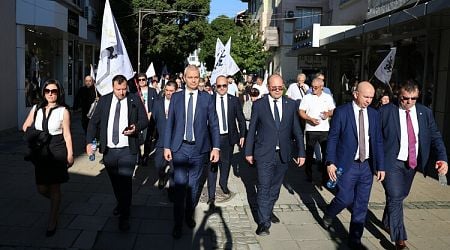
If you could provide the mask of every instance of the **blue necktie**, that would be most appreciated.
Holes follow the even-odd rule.
[[[281,122],[279,112],[277,105],[277,100],[274,100],[274,108],[275,124],[277,129],[279,129],[281,124]]]
[[[112,141],[114,145],[117,145],[119,142],[119,126],[120,114],[121,104],[119,99],[118,102],[117,101],[115,112],[113,126]]]
[[[225,112],[225,107],[224,103],[223,96],[219,97],[221,98],[221,104],[222,114],[223,130],[226,131],[227,131],[227,124]]]
[[[187,114],[186,123],[186,140],[190,142],[193,141],[193,93],[189,93],[190,96],[188,102]]]

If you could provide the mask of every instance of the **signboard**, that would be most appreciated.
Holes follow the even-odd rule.
[[[367,19],[370,19],[375,17],[389,12],[396,9],[405,7],[405,6],[418,2],[415,0],[368,0],[368,6]]]
[[[327,67],[328,61],[326,56],[299,56],[298,59],[298,69],[307,68],[323,68]]]

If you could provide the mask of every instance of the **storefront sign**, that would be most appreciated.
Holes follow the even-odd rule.
[[[70,10],[68,10],[68,24],[67,31],[70,33],[74,34],[78,36],[79,34],[79,15],[74,12]]]
[[[396,9],[404,7],[410,4],[416,3],[418,1],[414,0],[368,0],[368,8],[367,19],[370,19],[375,17],[386,13]]]
[[[325,56],[299,56],[298,59],[298,68],[321,68],[327,67],[327,57]]]

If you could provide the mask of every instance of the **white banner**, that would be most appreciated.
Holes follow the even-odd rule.
[[[117,75],[124,75],[127,79],[131,79],[134,75],[133,69],[128,56],[126,48],[124,44],[110,7],[109,0],[106,0],[103,18],[101,42],[100,55],[97,72],[97,80],[96,87],[100,94],[104,95],[112,92],[112,78]]]
[[[222,75],[226,76],[230,75],[234,75],[235,73],[239,72],[240,69],[231,56],[231,36],[224,48],[221,48],[220,43],[223,46],[219,38],[217,41],[216,46],[216,51],[215,64],[210,80],[212,85],[214,85],[218,76]]]
[[[152,61],[148,68],[146,72],[147,79],[148,78],[150,78],[156,75],[153,63]]]
[[[377,78],[382,82],[388,85],[391,78],[391,77],[394,64],[395,61],[396,49],[394,46],[389,53],[381,63],[378,67],[374,74],[376,78]]]

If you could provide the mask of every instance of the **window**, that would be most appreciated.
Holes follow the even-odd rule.
[[[298,7],[296,10],[295,17],[296,18],[295,25],[295,29],[298,30],[304,29],[308,27],[312,26],[313,23],[321,23],[321,18],[322,12],[321,8],[302,8]]]

